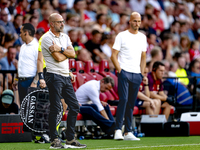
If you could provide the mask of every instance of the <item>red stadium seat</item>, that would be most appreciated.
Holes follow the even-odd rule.
[[[109,106],[110,108],[111,113],[114,117],[116,115],[116,111],[114,106]]]
[[[118,94],[118,80],[117,76],[116,76],[109,71],[109,64],[107,60],[103,60],[100,62],[99,69],[99,74],[105,77],[108,76],[110,76],[114,79],[115,85],[113,89],[112,91],[111,89],[111,93],[115,96],[116,101],[117,100],[119,99],[117,92]]]
[[[63,116],[62,121],[66,121],[67,119],[68,112],[67,110]],[[83,116],[79,113],[78,112],[77,119],[78,120],[83,120]]]
[[[92,60],[89,60],[85,62],[85,72],[92,76],[94,76],[92,77],[96,80],[100,80],[104,77],[102,75],[98,74],[95,70],[94,64]]]
[[[76,81],[73,83],[72,84],[75,92],[78,88],[77,81],[76,65],[76,63],[75,59],[69,59],[69,70],[71,70],[75,76],[76,77]]]
[[[94,80],[93,76],[90,75],[84,72],[84,69],[83,62],[79,61],[76,61],[76,67],[77,81],[77,87],[79,87],[83,84],[87,82],[87,81]]]

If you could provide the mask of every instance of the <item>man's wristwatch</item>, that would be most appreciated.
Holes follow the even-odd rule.
[[[64,51],[64,48],[62,46],[61,48],[61,53],[65,52]]]

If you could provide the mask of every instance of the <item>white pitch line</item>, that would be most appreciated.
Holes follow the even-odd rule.
[[[122,149],[131,149],[146,148],[161,147],[178,147],[183,146],[181,147],[187,146],[191,146],[200,145],[200,144],[181,144],[179,145],[165,145],[151,146],[145,146],[131,147],[125,147],[111,148],[96,149],[95,150],[107,150]],[[95,149],[87,149],[89,150],[93,150]]]

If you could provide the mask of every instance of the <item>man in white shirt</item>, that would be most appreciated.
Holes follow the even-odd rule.
[[[111,59],[113,63],[119,74],[118,77],[118,83],[119,103],[117,108],[116,117],[116,129],[114,139],[119,140],[141,140],[135,137],[132,133],[131,125],[132,121],[133,110],[135,102],[139,89],[140,84],[143,78],[143,75],[146,63],[146,57],[147,41],[146,36],[142,33],[138,31],[141,23],[141,17],[139,13],[133,12],[130,17],[129,23],[130,27],[128,30],[121,32],[117,35],[113,47]],[[123,123],[123,118],[125,118],[125,127],[124,136],[123,138],[121,130]]]
[[[20,35],[22,39],[25,43],[21,46],[19,55],[18,68],[18,72],[17,76],[14,80],[13,87],[14,89],[18,89],[20,102],[21,103],[26,95],[27,95],[28,87],[37,87],[37,81],[38,83],[37,74],[37,67],[38,49],[38,43],[34,38],[35,30],[33,26],[29,23],[24,23],[26,24],[23,24],[20,31],[21,33]],[[18,88],[17,86],[18,84]]]
[[[99,81],[93,80],[89,81],[84,84],[80,86],[76,92],[76,96],[81,106],[80,107],[80,112],[83,116],[84,118],[88,119],[92,119],[96,124],[100,126],[103,131],[107,134],[112,134],[114,133],[115,125],[115,121],[110,111],[110,109],[108,103],[101,101],[100,102],[99,95],[100,97],[100,92],[105,92],[113,87],[114,87],[114,82],[113,78],[109,77],[106,77]]]
[[[79,105],[77,100],[75,94],[71,81],[69,70],[69,65],[68,58],[75,58],[75,52],[68,35],[62,33],[64,26],[64,22],[63,18],[60,14],[52,13],[49,18],[50,29],[47,33],[43,35],[41,43],[42,52],[44,59],[46,63],[46,67],[47,71],[45,77],[46,84],[48,88],[49,92],[50,107],[49,122],[49,128],[51,140],[51,144],[50,148],[56,149],[63,148],[84,148],[87,146],[79,143],[74,137],[75,131],[75,126],[77,115],[79,112]],[[60,102],[61,97],[63,97],[65,101],[69,108],[69,111],[67,119],[66,142],[65,146],[63,146],[58,138],[58,133],[56,129],[56,119],[59,112]],[[39,80],[44,79],[43,72],[38,72]]]

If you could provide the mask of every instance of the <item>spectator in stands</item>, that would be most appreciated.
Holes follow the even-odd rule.
[[[102,36],[102,35],[98,30],[94,30],[93,29],[92,34],[91,40],[88,40],[85,44],[86,49],[90,51],[92,54],[92,58],[94,62],[99,62],[103,59],[105,58],[105,54],[103,53],[102,52],[101,47],[100,49],[100,44]]]
[[[147,35],[152,33],[153,34],[157,35],[156,34],[156,32],[154,28],[153,30],[153,25],[155,22],[153,16],[149,15],[144,15],[142,19],[142,23],[140,29],[140,30],[145,31],[145,32]]]
[[[182,54],[178,54],[180,55],[177,55],[177,58],[178,68],[176,72],[177,77],[187,77],[188,76],[186,70],[184,69],[186,64],[186,61]],[[181,78],[178,80],[186,86],[189,84],[189,79],[187,78]]]
[[[170,68],[168,74],[169,77],[177,77],[176,74],[176,72],[178,68],[178,63],[174,61],[170,63]]]
[[[132,11],[136,11],[142,15],[144,15],[145,11],[145,7],[147,2],[146,0],[130,0],[129,3],[132,10]]]
[[[3,27],[1,25],[0,27],[0,45],[1,47],[4,43],[5,37],[5,32]]]
[[[2,94],[0,100],[1,98],[0,107],[0,114],[18,114],[19,109],[17,105],[14,101],[14,94],[12,90],[8,89],[4,90]]]
[[[16,14],[18,15],[15,15],[13,24],[15,28],[16,32],[18,35],[19,38],[20,34],[20,28],[23,23],[23,16],[20,14]]]
[[[142,82],[143,74],[145,69],[146,61],[146,55],[147,41],[146,36],[142,33],[138,31],[141,23],[141,17],[139,13],[133,12],[130,17],[129,22],[130,26],[128,30],[121,32],[116,36],[114,45],[113,46],[111,59],[113,63],[119,74],[118,77],[118,86],[119,98],[119,102],[116,115],[116,129],[114,139],[120,140],[124,139],[125,140],[141,140],[133,135],[131,131],[131,124],[132,120],[133,110],[137,96],[140,84]],[[123,138],[121,129],[123,124],[123,118],[125,118],[125,132]]]
[[[200,77],[200,61],[196,59],[192,60],[194,61],[191,61],[189,69],[189,75],[193,77],[196,77],[194,76],[199,77]],[[193,85],[194,83],[194,79],[192,79],[194,78],[190,79],[190,84]],[[197,78],[197,85],[200,85],[200,78]],[[193,86],[192,85],[191,89],[195,88]]]
[[[14,18],[14,22],[13,22],[16,32],[18,36],[18,40],[17,38],[14,44],[16,45],[17,44],[22,45],[23,43],[22,39],[20,37],[20,29],[23,23],[23,15],[19,14],[17,14]]]
[[[1,10],[0,15],[0,25],[3,26],[5,33],[9,33],[15,36],[16,39],[18,37],[16,33],[16,31],[14,27],[13,23],[8,20],[8,14],[5,10]]]
[[[195,41],[192,41],[190,47],[189,51],[190,57],[190,61],[195,60],[193,59],[197,59],[200,60],[200,54],[199,47],[199,43],[196,39]]]
[[[21,15],[25,16],[28,4],[28,1],[26,0],[18,0],[18,4],[16,8],[17,14],[21,14]]]
[[[171,61],[172,59],[171,53],[172,47],[172,35],[170,34],[165,34],[164,36],[163,34],[163,38],[160,46],[162,48],[163,58],[164,59]]]
[[[160,38],[163,39],[163,36],[168,33],[168,34],[172,34],[178,36],[180,41],[179,28],[180,30],[180,23],[178,21],[174,21],[171,25],[169,29],[163,30],[160,35]]]
[[[85,21],[89,22],[95,22],[96,20],[96,14],[98,7],[98,6],[95,2],[94,0],[87,0],[87,10],[85,10],[85,14],[89,17],[88,20]]]
[[[35,32],[35,28],[29,23],[25,23],[27,24],[23,24],[21,28],[21,33],[20,35],[22,39],[25,43],[21,46],[20,51],[18,65],[18,72],[14,82],[13,83],[13,89],[17,90],[18,88],[20,103],[21,105],[22,101],[27,94],[29,86],[30,87],[37,87],[37,82],[38,80],[36,75],[37,71],[37,66],[38,48],[38,43],[36,39],[34,38]]]
[[[3,42],[4,53],[6,54],[8,50],[8,47],[13,46],[13,45],[15,41],[15,37],[11,34],[7,34],[9,33],[5,34],[4,43]]]
[[[151,33],[147,35],[147,40],[148,44],[147,51],[147,62],[151,60],[151,54],[150,54],[152,49],[157,45],[157,41],[156,40],[157,36],[155,34]]]
[[[194,9],[192,13],[193,19],[199,19],[200,17],[200,13],[199,15],[200,9],[200,2],[198,1],[197,0],[194,4]]]
[[[68,35],[72,43],[72,47],[73,46],[76,53],[75,59],[76,58],[77,58],[78,51],[82,49],[82,46],[79,45],[78,40],[78,31],[74,29],[72,29],[68,31]]]
[[[149,66],[149,72],[153,71],[152,70],[152,67],[154,63],[154,62],[158,61],[162,61],[163,57],[163,55],[160,47],[156,46],[151,50],[151,54],[150,52],[151,56],[151,60]]]
[[[80,18],[80,27],[82,27],[84,23],[84,21],[88,19],[88,17],[85,13],[86,5],[86,0],[75,0],[74,2],[74,6],[72,10],[71,8],[71,12],[75,14],[78,14]]]
[[[4,47],[0,46],[0,61],[5,55],[5,54],[3,50],[3,48]]]
[[[114,133],[115,125],[115,121],[111,113],[108,103],[99,100],[100,92],[102,92],[103,93],[109,90],[113,87],[114,87],[114,82],[113,78],[109,77],[106,77],[99,81],[93,80],[87,82],[79,87],[76,92],[76,97],[80,104],[80,112],[86,120],[87,119],[92,119],[96,124],[100,126],[103,131],[107,134],[112,134]]]
[[[46,31],[45,32],[49,31],[50,28],[48,20],[50,15],[52,12],[52,10],[45,10],[43,14],[43,20],[40,22],[39,23],[37,27],[38,28],[42,28]]]
[[[145,68],[143,80],[140,85],[139,91],[138,92],[137,99],[135,103],[135,106],[138,106],[140,108],[145,108],[146,112],[146,114],[154,115],[158,115],[160,113],[161,101],[158,99],[151,99],[150,97],[150,93],[148,84],[148,80],[147,75],[149,71],[148,72],[148,68]]]
[[[15,47],[11,46],[8,48],[7,56],[6,56],[0,60],[1,70],[16,70],[18,69],[17,65],[18,61],[14,58],[16,58],[16,53],[17,51]]]
[[[128,23],[127,25],[128,19],[128,15],[124,13],[121,13],[120,16],[119,28],[120,32],[126,30],[128,27]]]
[[[198,38],[200,34],[199,30],[200,26],[200,19],[195,19],[195,21],[193,25],[192,26],[192,30],[194,34],[196,40],[198,40]]]
[[[163,113],[165,116],[167,121],[170,114],[171,107],[172,103],[173,105],[175,104],[175,100],[170,97],[169,97],[163,92],[163,88],[162,79],[164,74],[165,68],[164,64],[158,61],[153,64],[153,70],[148,75],[149,86],[150,94],[150,98],[157,99],[161,100],[162,101],[161,108],[163,108]]]
[[[93,27],[92,29],[95,30],[97,30],[102,33],[106,32],[107,27],[106,24],[106,15],[102,14],[98,14],[96,18],[97,22]]]
[[[8,20],[11,21],[12,20],[12,16],[10,10],[8,8],[10,3],[6,0],[0,0],[0,11],[3,10],[7,11],[5,12],[8,13]],[[14,9],[15,9],[15,8],[14,7]]]
[[[80,49],[78,52],[78,55],[77,56],[78,60],[82,61],[84,63],[89,60],[92,60],[92,55],[87,49],[83,48],[84,49]]]
[[[38,28],[36,31],[36,32],[35,36],[38,41],[39,41],[39,40],[41,37],[45,32],[43,28]]]
[[[180,46],[181,52],[188,52],[188,51],[190,47],[190,41],[188,37],[186,36],[182,36],[180,40]]]
[[[191,105],[193,101],[192,97],[189,91],[183,84],[179,82],[177,78],[168,78],[163,82],[164,88],[164,93],[170,97],[176,97],[176,105]],[[178,66],[177,62],[171,62],[170,67],[170,71],[168,72],[168,76],[171,77],[176,77],[176,74],[175,73],[178,68]]]
[[[66,19],[66,23],[65,23],[63,32],[67,34],[68,34],[68,32],[69,30],[77,28],[77,27],[80,21],[79,18],[80,17],[76,14],[74,14],[68,13]]]
[[[34,16],[31,16],[30,20],[29,18],[29,23],[31,23],[34,27],[36,32],[37,30],[38,22],[38,18]]]
[[[181,51],[179,47],[179,37],[177,35],[173,34],[172,41],[172,46],[171,55],[174,56],[176,52],[177,54],[177,52],[180,53]]]

